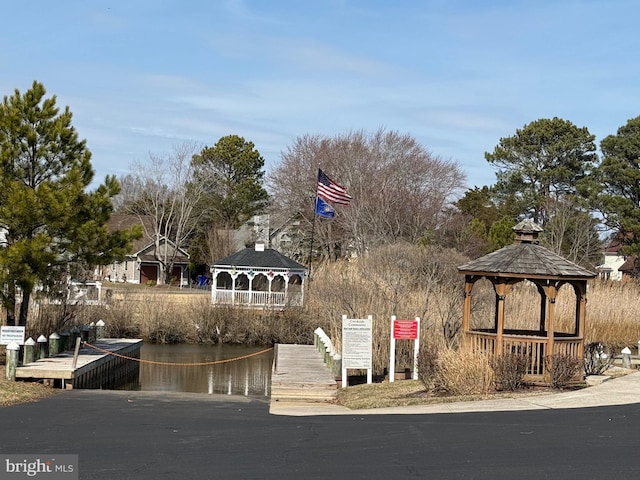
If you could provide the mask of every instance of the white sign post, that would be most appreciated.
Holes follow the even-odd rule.
[[[0,326],[0,345],[8,345],[13,342],[19,345],[24,345],[25,339],[25,326]]]
[[[396,340],[414,339],[413,379],[418,380],[418,372],[417,361],[419,350],[419,342],[420,318],[416,316],[414,320],[397,320],[395,315],[391,317],[390,352],[389,382],[394,382],[395,378],[395,354]]]
[[[342,315],[342,388],[347,388],[347,369],[367,369],[367,383],[372,384],[372,316],[370,315],[365,319],[348,319],[346,315]]]

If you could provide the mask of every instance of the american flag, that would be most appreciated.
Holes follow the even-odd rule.
[[[349,205],[352,197],[346,193],[346,189],[332,180],[320,169],[318,171],[318,177],[317,196],[329,202],[342,205]]]

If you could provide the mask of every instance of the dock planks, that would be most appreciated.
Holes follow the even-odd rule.
[[[271,401],[280,401],[323,402],[331,402],[337,397],[337,382],[324,363],[321,355],[314,345],[299,345],[277,344],[271,383]]]
[[[55,356],[37,360],[31,363],[25,364],[16,368],[16,379],[36,379],[52,381],[61,381],[61,388],[104,388],[102,379],[97,376],[110,376],[109,381],[118,380],[112,377],[121,375],[120,370],[128,374],[139,368],[138,362],[124,359],[97,350],[90,347],[84,347],[80,349],[75,368],[73,368],[74,351],[65,352]],[[100,339],[93,344],[97,347],[115,354],[138,358],[143,341],[139,339]]]

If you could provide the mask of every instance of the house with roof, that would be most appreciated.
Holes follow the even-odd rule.
[[[628,280],[634,277],[636,256],[627,256],[622,253],[623,244],[619,237],[614,237],[604,251],[604,262],[596,267],[598,277],[602,280],[613,280],[617,281]]]
[[[264,244],[258,242],[254,247],[245,248],[229,256],[217,261],[211,268],[212,280],[211,296],[213,305],[229,305],[247,307],[267,308],[293,306],[302,306],[304,298],[304,287],[307,268],[290,258],[271,248],[265,248]]]
[[[291,258],[300,258],[303,252],[303,243],[304,235],[300,235],[300,213],[297,212],[292,215],[285,217],[270,214],[256,215],[253,218],[251,223],[253,227],[252,238],[255,239],[255,243],[264,243],[267,247],[275,249],[287,256]]]
[[[116,262],[100,267],[96,273],[96,277],[105,281],[144,284],[161,284],[165,283],[161,275],[162,270],[161,259],[173,256],[174,259],[170,283],[181,286],[189,285],[189,255],[186,250],[176,245],[169,239],[163,236],[157,239],[148,232],[153,232],[151,217],[121,214],[113,214],[108,223],[108,228],[113,231],[130,229],[135,225],[143,225],[143,236],[133,242],[132,253],[128,254],[122,262]]]

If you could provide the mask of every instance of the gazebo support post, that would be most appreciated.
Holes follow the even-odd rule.
[[[496,308],[496,344],[494,348],[494,354],[499,356],[503,354],[504,347],[503,343],[504,323],[504,304],[506,296],[511,287],[503,281],[501,281],[494,285],[496,293],[496,299],[497,303]]]
[[[548,301],[547,296],[544,289],[541,285],[537,284],[537,288],[540,295],[540,304],[539,327],[539,331],[541,336],[545,330],[545,320],[547,316],[547,307]]]
[[[576,336],[582,340],[578,346],[578,352],[579,358],[584,358],[584,340],[586,317],[586,305],[587,301],[586,294],[587,286],[586,282],[582,282],[575,287],[576,296],[577,322],[576,329]]]
[[[473,287],[472,276],[465,276],[464,297],[463,315],[462,322],[462,332],[466,333],[470,331],[470,325],[471,309],[472,297],[471,292]]]
[[[547,299],[547,316],[546,321],[547,337],[545,357],[553,356],[554,352],[554,342],[555,320],[555,306],[557,291],[555,285],[550,285],[543,287]],[[551,384],[551,373],[545,366],[544,377],[546,382]]]

